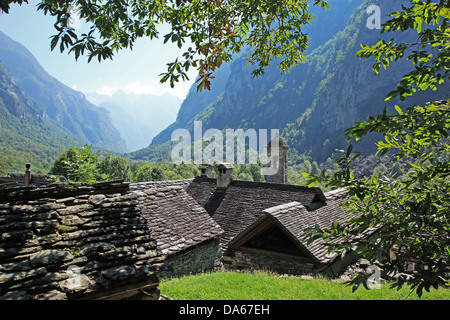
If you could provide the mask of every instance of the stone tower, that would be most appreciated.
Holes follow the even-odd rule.
[[[268,155],[271,159],[270,165],[278,165],[278,170],[276,174],[270,175],[265,176],[267,182],[273,183],[284,184],[288,184],[288,179],[287,174],[288,176],[287,163],[287,152],[289,147],[284,139],[278,135],[278,132],[273,139],[267,144],[267,149]],[[278,140],[278,153],[276,147],[276,143],[274,143],[275,139]]]

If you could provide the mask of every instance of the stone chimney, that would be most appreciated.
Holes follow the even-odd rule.
[[[227,189],[232,180],[232,174],[234,167],[231,163],[223,163],[219,165],[218,164],[217,171],[218,169],[217,178],[217,189]]]
[[[277,134],[275,136],[267,145],[268,156],[271,157],[271,165],[278,167],[277,173],[272,175],[266,175],[265,177],[267,182],[273,183],[284,184],[288,184],[287,152],[289,147],[284,139]],[[278,149],[277,147],[276,140],[278,140]]]
[[[29,163],[26,164],[25,177],[25,187],[29,187],[31,182],[31,164]]]
[[[203,164],[199,166],[199,171],[200,169],[201,175],[199,176],[204,177],[211,178],[212,169],[212,165],[208,164]]]

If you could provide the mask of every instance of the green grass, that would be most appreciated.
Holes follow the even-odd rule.
[[[401,290],[389,289],[389,284],[383,284],[380,289],[367,290],[362,286],[353,293],[351,287],[342,283],[338,283],[320,277],[309,280],[293,276],[281,276],[264,272],[245,273],[233,272],[216,272],[198,275],[193,275],[167,280],[161,280],[159,287],[162,294],[176,300],[184,299],[189,300],[406,300],[419,299],[416,294],[405,286]],[[450,289],[438,289],[423,293],[421,300],[450,300]]]

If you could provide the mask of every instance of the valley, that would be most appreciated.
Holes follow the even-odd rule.
[[[361,44],[373,44],[381,37],[378,29],[369,29],[366,25],[369,16],[365,9],[374,1],[352,0],[330,1],[331,10],[312,9],[317,18],[307,28],[310,40],[306,55],[307,61],[294,68],[287,74],[280,73],[275,65],[268,67],[264,75],[255,78],[251,75],[252,67],[247,65],[244,52],[234,57],[233,61],[224,64],[216,73],[210,90],[198,92],[195,83],[184,100],[171,95],[129,94],[119,91],[111,95],[102,95],[92,92],[84,94],[66,86],[48,74],[27,49],[4,34],[0,34],[0,58],[2,78],[1,144],[0,171],[22,171],[26,162],[33,162],[38,173],[46,173],[58,155],[72,146],[79,147],[87,144],[102,154],[110,153],[121,156],[138,168],[145,162],[171,162],[170,153],[175,144],[170,135],[177,129],[186,129],[192,134],[194,121],[201,121],[203,130],[214,129],[277,129],[289,146],[289,162],[292,183],[303,182],[298,171],[310,168],[333,169],[330,165],[335,150],[348,147],[344,131],[356,123],[381,112],[385,108],[391,112],[394,105],[404,106],[449,98],[449,85],[445,84],[436,90],[419,93],[403,102],[397,98],[385,103],[384,97],[410,67],[407,61],[399,61],[387,70],[376,74],[371,70],[372,62],[354,57]],[[374,133],[353,144],[366,160],[376,152],[375,143],[380,137]],[[377,4],[387,13],[399,7],[402,1],[378,0]],[[366,174],[384,163],[378,161],[362,161]],[[414,32],[401,33],[402,40],[415,41]]]

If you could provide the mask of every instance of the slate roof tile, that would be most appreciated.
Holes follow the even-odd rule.
[[[316,203],[325,203],[325,196],[319,188],[311,188],[295,185],[263,183],[233,180],[226,191],[215,191],[216,179],[200,177],[191,181],[186,190],[200,205],[204,207],[216,222],[223,228],[224,232],[221,237],[221,243],[224,253],[227,253],[228,246],[228,242],[253,223],[262,215],[262,210],[278,205],[294,201],[297,201],[307,207]]]
[[[341,209],[340,206],[344,200],[337,197],[346,191],[341,190],[326,193],[327,203],[319,205],[313,206],[312,210],[308,210],[304,204],[296,201],[275,206],[262,211],[262,216],[258,220],[248,227],[230,242],[232,244],[236,242],[255,227],[263,222],[267,219],[272,218],[276,220],[287,232],[291,234],[293,239],[312,255],[312,257],[319,263],[325,263],[329,262],[331,258],[327,252],[327,247],[324,240],[318,239],[309,245],[304,239],[304,231],[308,228],[318,225],[323,228],[329,228],[333,222],[337,220],[340,223],[347,221],[350,216],[350,214]]]
[[[187,194],[183,186],[187,186],[186,180],[178,180],[173,187],[167,183],[153,183],[133,184],[131,189],[137,192],[141,192],[139,199],[139,206],[147,220],[148,224],[157,240],[158,247],[168,254],[172,254],[186,249],[207,240],[219,237],[224,231],[193,198]],[[152,194],[160,195],[152,198]]]
[[[87,297],[99,294],[104,290],[120,289],[123,283],[115,281],[126,278],[128,283],[157,283],[156,271],[164,265],[165,257],[156,247],[154,238],[139,209],[134,195],[129,192],[129,184],[118,181],[89,185],[66,183],[25,188],[18,186],[0,189],[0,299],[67,299]],[[66,270],[73,265],[78,266],[80,271],[79,277],[71,278]],[[72,280],[83,285],[74,286]],[[110,208],[104,204],[114,204]]]

